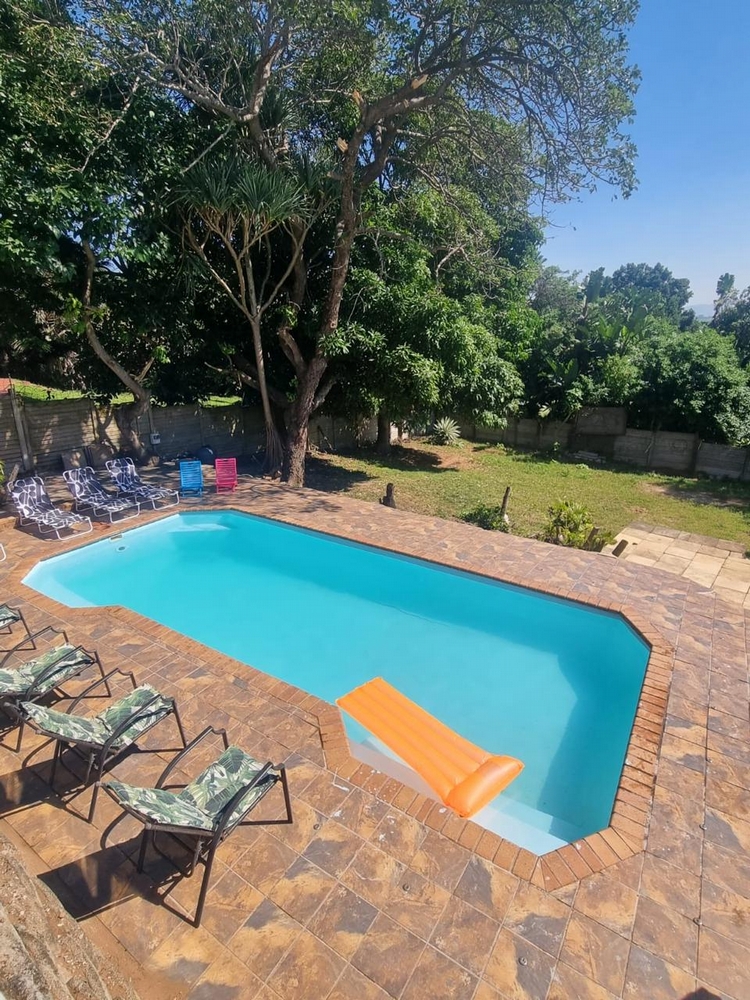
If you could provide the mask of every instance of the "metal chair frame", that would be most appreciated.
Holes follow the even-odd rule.
[[[65,678],[62,683],[79,676],[92,665],[97,665],[101,675],[101,680],[105,678],[104,669],[97,651],[87,649],[84,645],[80,644],[67,651],[51,662],[48,666],[21,695],[0,695],[0,709],[18,725],[18,736],[14,752],[18,753],[21,748],[27,718],[19,707],[20,702],[34,702],[52,691],[59,692],[60,696],[65,697],[62,689],[56,685],[50,690],[39,692],[39,688],[57,673],[66,668],[59,666],[60,661],[68,657],[72,652],[81,651],[91,658],[93,663],[82,664],[80,668]],[[28,636],[34,644],[32,648],[37,649],[35,640],[47,632],[62,636],[66,645],[70,644],[66,630],[51,626],[47,626]],[[26,640],[22,640],[17,646],[6,652],[0,661],[0,668],[4,666],[10,656],[19,649]],[[111,696],[111,689],[106,682],[107,693]]]
[[[183,727],[175,699],[157,693],[115,729],[103,744],[95,744],[81,740],[75,740],[53,737],[56,742],[50,775],[50,785],[54,791],[54,781],[59,764],[75,777],[79,776],[63,761],[63,752],[70,750],[87,765],[82,788],[88,787],[92,779],[92,771],[96,771],[94,788],[87,821],[92,823],[95,813],[99,788],[105,770],[113,761],[136,745],[136,741],[119,746],[115,745],[120,737],[137,719],[146,714],[151,706],[160,699],[170,701],[172,706],[167,715],[157,718],[137,735],[139,739],[170,715],[174,715],[183,747],[187,745]],[[109,691],[109,681],[116,673],[130,678],[133,690],[138,686],[133,673],[116,668],[90,685],[72,701],[65,714],[71,715],[78,704],[103,682]],[[28,723],[38,729],[32,719]]]
[[[226,838],[240,825],[286,825],[294,822],[285,764],[274,765],[270,760],[260,769],[252,780],[237,791],[221,810],[220,817],[213,831],[199,830],[189,827],[156,823],[145,819],[136,809],[121,801],[105,785],[105,790],[123,810],[144,824],[138,860],[138,872],[144,871],[149,838],[156,853],[174,865],[183,877],[192,877],[199,863],[204,864],[204,872],[193,922],[196,927],[200,926],[216,851]],[[286,814],[285,818],[272,820],[246,820],[245,818],[278,781],[282,785]],[[176,755],[161,774],[155,786],[158,790],[165,787],[166,778],[182,763],[192,750],[211,734],[221,736],[226,750],[229,746],[226,730],[208,726]],[[159,848],[155,838],[161,832],[193,854],[191,860],[185,868]],[[270,776],[271,780],[266,791],[249,805],[236,820],[229,823],[234,812],[246,794]],[[185,788],[184,784],[175,784],[168,788]],[[186,843],[185,837],[191,838],[195,844]]]

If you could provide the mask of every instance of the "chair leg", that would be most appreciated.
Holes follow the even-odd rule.
[[[179,732],[183,747],[184,748],[187,746],[186,737],[176,702],[174,702],[174,713],[175,719]]]
[[[18,733],[16,745],[15,750],[16,753],[20,752],[25,728],[25,720],[22,715],[18,727]]]
[[[55,749],[53,755],[51,772],[50,773],[50,786],[54,792],[54,781],[60,756],[62,751],[62,743],[58,740],[55,744]]]
[[[211,847],[205,863],[205,869],[193,923],[196,927],[200,926],[211,874],[213,862],[217,845],[215,841]]]
[[[279,770],[287,816],[286,822],[293,823],[292,809],[286,769],[284,765],[280,765]]]
[[[106,689],[108,697],[112,698],[112,693],[111,688],[99,656],[98,652],[95,652],[95,656],[96,662],[99,668],[101,676],[104,680],[105,689]]]
[[[146,858],[149,834],[150,833],[149,829],[146,825],[143,831],[137,865],[138,873],[143,872]]]

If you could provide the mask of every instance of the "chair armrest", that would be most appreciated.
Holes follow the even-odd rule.
[[[6,652],[0,661],[0,666],[4,666],[8,658],[22,646],[32,640],[34,641],[43,635],[47,632],[62,635],[66,643],[69,643],[67,632],[63,629],[59,629],[52,626],[46,626],[36,632],[27,636],[19,641]]]
[[[34,690],[39,687],[51,677],[60,670],[59,662],[78,651],[86,652],[94,661],[95,657],[80,644],[72,650],[61,653],[35,680],[29,687],[25,693],[24,700],[31,700]]]
[[[157,693],[135,712],[120,723],[105,742],[102,748],[104,754],[106,755],[117,740],[137,719],[146,714],[148,709],[165,696]],[[175,699],[165,699],[171,701],[173,712],[175,704]]]
[[[124,671],[118,668],[114,668],[113,670],[99,678],[81,692],[71,703],[66,711],[66,714],[71,714],[73,710],[80,702],[84,698],[99,685],[104,683],[117,674],[130,678],[134,690],[138,685],[132,672]]]
[[[217,735],[221,735],[223,740],[225,749],[228,749],[228,741],[225,729],[217,729],[209,725],[197,736],[181,751],[176,755],[163,771],[156,783],[155,788],[159,789],[163,787],[164,783],[169,775],[185,758],[189,753],[207,737],[211,734]]]
[[[265,778],[270,771],[274,769],[274,765],[269,761],[258,771],[253,780],[238,790],[221,811],[221,818],[214,834],[215,838],[220,841],[225,828],[230,820],[235,809],[242,799]]]

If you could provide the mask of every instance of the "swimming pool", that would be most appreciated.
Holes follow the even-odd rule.
[[[39,563],[24,579],[29,586],[72,607],[121,604],[330,702],[373,677],[381,676],[462,735],[493,752],[521,758],[526,770],[475,820],[540,854],[608,825],[648,659],[649,647],[621,617],[470,574],[236,511],[177,514]],[[349,718],[347,729],[358,755],[391,764],[381,745]]]

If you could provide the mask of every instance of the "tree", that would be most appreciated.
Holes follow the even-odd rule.
[[[83,0],[83,20],[107,64],[129,69],[162,87],[182,105],[197,108],[222,123],[222,141],[239,143],[247,156],[275,173],[287,174],[295,154],[306,153],[312,161],[337,157],[331,174],[338,187],[323,255],[313,261],[304,244],[284,292],[290,308],[275,324],[294,374],[294,394],[287,418],[286,478],[297,485],[303,480],[309,418],[328,387],[330,357],[340,350],[339,319],[352,253],[363,223],[363,208],[374,185],[397,193],[409,174],[442,191],[449,185],[458,150],[478,189],[507,188],[507,164],[521,162],[527,181],[549,198],[605,180],[629,193],[633,186],[633,146],[619,128],[632,114],[637,72],[627,65],[626,31],[638,9],[635,0],[548,0],[521,6],[508,0],[450,0],[438,7],[424,0],[407,10],[361,2],[304,4],[289,0],[237,4],[222,0],[167,1],[155,8],[144,0]],[[307,296],[312,277],[321,294]]]
[[[14,0],[4,6],[0,24],[0,48],[3,60],[0,125],[0,299],[14,301],[13,311],[0,321],[0,335],[16,372],[31,369],[53,383],[63,381],[96,394],[113,394],[125,388],[133,394],[135,404],[119,412],[130,449],[139,454],[145,450],[135,431],[135,419],[149,409],[154,369],[169,356],[170,333],[185,326],[188,303],[174,280],[179,248],[159,226],[164,190],[198,134],[204,146],[206,128],[161,94],[142,85],[136,74],[119,74],[97,62],[92,45],[83,38],[63,2],[52,0]]]
[[[654,324],[649,334],[640,345],[637,359],[640,385],[631,403],[629,414],[634,426],[650,429],[693,432],[709,441],[745,444],[750,437],[750,392],[747,375],[740,366],[734,347],[730,340],[707,326],[693,332],[683,333],[661,321]]]
[[[663,318],[675,323],[679,322],[682,313],[692,295],[687,278],[675,278],[670,270],[660,263],[652,266],[644,263],[636,264],[631,263],[619,267],[607,281],[605,292],[611,309],[619,305],[627,313],[643,307],[652,317]]]
[[[722,294],[721,288],[716,288],[719,296],[714,317],[712,324],[713,328],[733,341],[742,365],[746,368],[750,363],[750,287],[739,293],[733,287],[733,276],[722,276],[732,278],[731,282]]]

